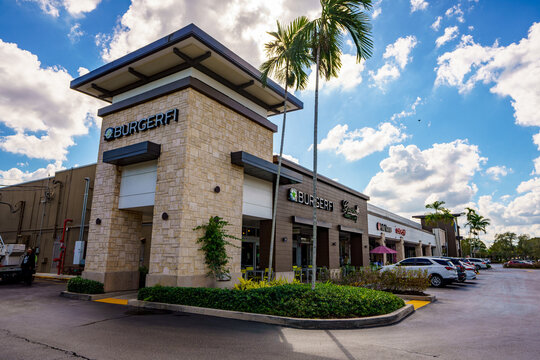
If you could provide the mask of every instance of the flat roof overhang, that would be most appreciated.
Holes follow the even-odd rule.
[[[194,68],[239,94],[266,110],[268,116],[282,113],[284,108],[283,100],[285,93],[284,89],[269,78],[266,88],[260,82],[261,74],[258,70],[195,25],[191,24],[152,43],[73,80],[70,85],[71,88],[91,96],[110,102],[118,95],[186,69]],[[303,109],[303,103],[289,92],[287,104],[287,111]]]
[[[148,141],[143,142],[103,152],[103,162],[122,166],[158,159],[161,151],[161,145]]]
[[[277,165],[243,151],[231,152],[231,162],[232,164],[244,167],[244,172],[249,175],[268,181],[274,182],[277,176]],[[301,183],[303,179],[302,175],[283,167],[282,166],[280,176],[280,185]]]

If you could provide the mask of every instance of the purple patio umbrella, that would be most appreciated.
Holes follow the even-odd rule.
[[[395,254],[398,252],[387,247],[380,245],[382,246],[379,246],[370,251],[370,253],[375,254]]]

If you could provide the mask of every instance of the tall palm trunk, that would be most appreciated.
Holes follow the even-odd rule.
[[[268,274],[269,281],[272,277],[273,269],[273,258],[275,238],[276,217],[277,213],[277,206],[279,194],[279,189],[281,170],[283,152],[284,144],[284,139],[286,123],[287,106],[288,90],[288,85],[286,80],[285,84],[284,107],[281,138],[280,151],[278,161],[278,166],[276,179],[276,183],[274,193],[273,210],[272,217],[271,236],[269,260],[268,269],[269,267],[269,276]],[[287,66],[286,73],[288,73],[288,64]]]
[[[319,80],[320,52],[320,46],[317,46],[316,59],[316,73],[315,94],[314,117],[314,129],[313,152],[313,240],[312,263],[312,288],[315,288],[316,274],[316,270],[317,262],[316,264],[317,248],[317,209],[316,205],[317,193],[317,160],[318,124],[318,102]]]

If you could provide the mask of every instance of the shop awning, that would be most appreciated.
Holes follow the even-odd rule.
[[[103,162],[122,166],[153,160],[159,158],[161,149],[161,145],[147,141],[123,147],[103,152]]]
[[[311,218],[304,218],[296,216],[292,216],[293,223],[294,223],[313,226],[313,219]],[[318,220],[317,223],[317,227],[324,228],[332,228],[332,224],[327,222],[325,222]]]
[[[243,151],[231,152],[231,162],[232,164],[244,167],[244,172],[249,175],[268,181],[274,182],[277,175],[277,164],[275,164]],[[301,183],[303,179],[301,175],[289,169],[282,167],[280,177],[280,185]]]

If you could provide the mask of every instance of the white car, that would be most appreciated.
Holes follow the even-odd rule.
[[[462,261],[460,261],[465,270],[466,278],[466,280],[475,280],[476,278],[476,270],[474,265],[470,265]]]
[[[384,266],[380,271],[390,271],[398,267],[405,267],[411,270],[427,270],[429,275],[431,285],[435,287],[440,287],[458,280],[458,274],[454,265],[447,260],[434,257],[411,257],[403,260],[395,264]]]
[[[487,264],[484,260],[476,258],[468,258],[465,260],[467,260],[476,266],[476,269],[488,269],[488,265]]]

